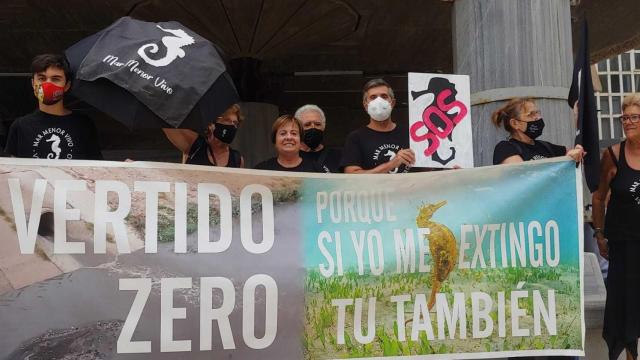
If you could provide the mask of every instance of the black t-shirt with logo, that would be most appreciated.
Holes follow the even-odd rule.
[[[409,138],[408,134],[397,126],[391,131],[387,132],[382,132],[371,129],[365,126],[358,129],[350,133],[346,140],[340,167],[343,169],[348,166],[358,166],[365,170],[369,170],[387,162],[394,158],[399,150],[405,149],[409,148]],[[403,165],[401,167],[391,170],[390,173],[408,172],[409,168]]]
[[[275,157],[257,164],[254,169],[267,170],[283,171],[302,172],[323,172],[314,162],[302,156],[302,162],[298,166],[289,168],[283,166],[278,162],[276,157]]]
[[[507,141],[502,141],[495,146],[493,157],[493,164],[496,165],[500,164],[506,159],[515,155],[520,155],[524,161],[535,160],[560,156],[564,156],[566,153],[566,147],[549,143],[544,141],[534,140],[534,144],[528,144],[514,139],[510,139]]]
[[[610,146],[608,149],[617,169],[616,173],[610,183],[611,194],[606,213],[605,226],[605,235],[609,241],[640,241],[640,225],[637,223],[640,218],[640,169],[635,169],[630,166],[625,154],[626,140],[620,144],[619,157],[617,159]]]
[[[324,147],[321,151],[311,152],[300,151],[300,156],[310,160],[316,163],[317,167],[323,172],[328,173],[340,173],[340,163],[342,156],[342,150],[338,148],[328,148]]]
[[[87,116],[74,113],[61,116],[48,114],[38,110],[35,112],[17,119],[12,124],[9,130],[5,152],[12,156],[24,158],[59,159],[83,159],[102,160],[96,129],[93,123]]]

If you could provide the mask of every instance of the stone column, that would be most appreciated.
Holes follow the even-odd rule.
[[[231,146],[240,151],[244,158],[246,168],[252,168],[258,163],[276,155],[275,150],[270,137],[272,125],[278,116],[279,112],[277,106],[268,103],[250,102],[243,102],[240,109],[245,117],[245,122],[240,125],[235,139]]]
[[[572,73],[572,51],[570,1],[564,0],[458,0],[454,3],[452,16],[454,72],[458,74],[469,74],[471,83],[474,157],[475,166],[491,165],[494,146],[508,135],[503,128],[497,129],[490,121],[491,113],[511,97],[535,97],[546,124],[541,140],[572,147],[575,133],[571,110],[566,101]]]

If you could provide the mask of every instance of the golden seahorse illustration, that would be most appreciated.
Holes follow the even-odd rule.
[[[432,216],[438,209],[447,204],[447,200],[432,204],[425,204],[419,207],[419,211],[416,219],[416,223],[419,228],[430,228],[430,233],[428,236],[430,253],[432,259],[431,266],[432,287],[427,309],[431,310],[435,302],[436,295],[440,288],[442,283],[446,280],[451,272],[457,264],[458,252],[456,240],[450,229],[443,225],[435,222],[431,220]]]

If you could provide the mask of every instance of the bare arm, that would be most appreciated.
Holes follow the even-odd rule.
[[[184,154],[188,154],[192,144],[194,143],[198,136],[197,132],[187,129],[182,129],[162,128],[163,131],[171,143],[180,151]]]
[[[513,155],[511,156],[506,158],[499,164],[508,164],[524,162],[523,158],[519,155]]]
[[[617,170],[609,151],[605,151],[602,156],[600,182],[597,190],[592,195],[592,217],[593,225],[596,230],[595,237],[596,237],[600,253],[604,258],[608,258],[608,247],[603,233],[605,218],[605,211],[607,195],[608,195],[610,182],[615,175]]]

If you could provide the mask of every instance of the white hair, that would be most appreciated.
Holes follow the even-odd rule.
[[[295,113],[294,117],[300,120],[301,120],[301,116],[305,113],[309,111],[313,111],[317,112],[320,116],[323,125],[326,125],[326,118],[324,113],[322,109],[316,105],[312,104],[306,104],[297,109]]]

